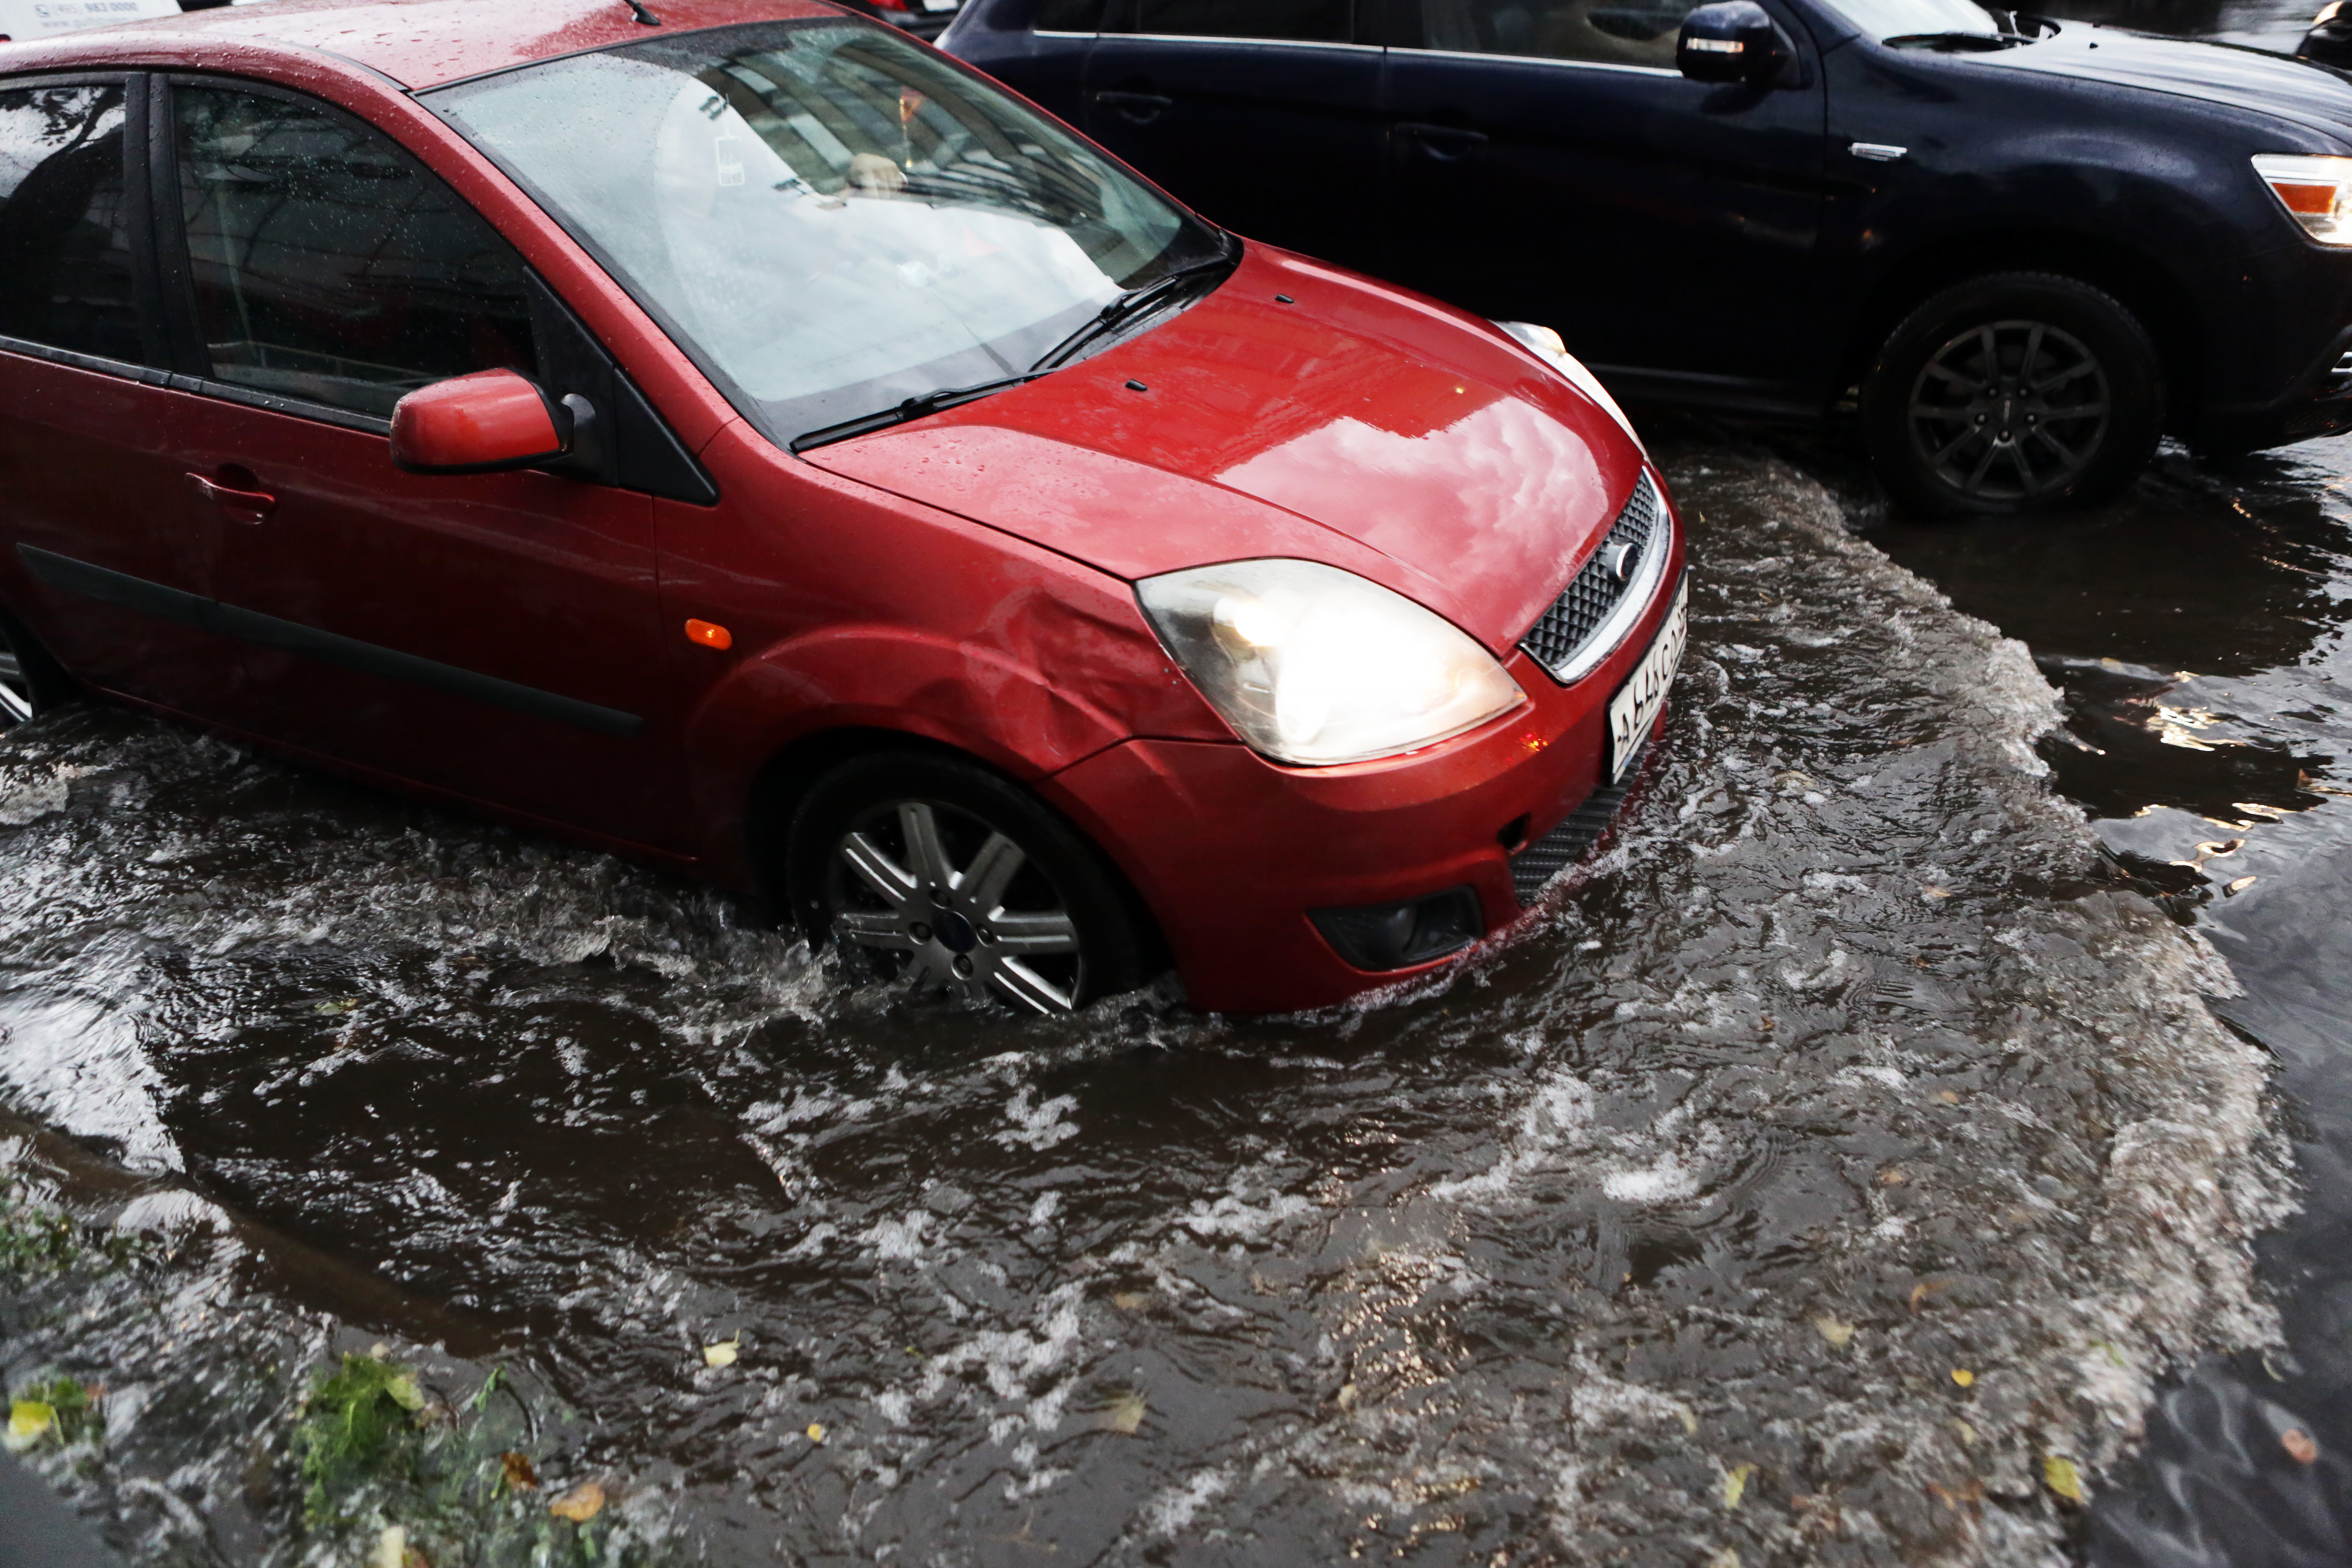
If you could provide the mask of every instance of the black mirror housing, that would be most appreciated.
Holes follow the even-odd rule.
[[[1778,74],[1790,57],[1771,17],[1756,0],[1715,0],[1692,10],[1683,22],[1676,47],[1676,65],[1685,78],[1703,82],[1766,82]]]
[[[2294,51],[2295,57],[2338,68],[2352,68],[2352,14],[2347,14],[2343,0],[2330,0],[2315,16],[2305,36]]]

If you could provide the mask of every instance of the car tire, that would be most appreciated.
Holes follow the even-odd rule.
[[[0,611],[0,731],[52,710],[70,697],[73,689],[70,678],[22,624],[5,611]]]
[[[1902,507],[1927,515],[2013,514],[2093,504],[2116,495],[2147,467],[2161,433],[2167,401],[2161,360],[2147,330],[2117,300],[2077,280],[2037,272],[1985,276],[1944,290],[1919,306],[1895,329],[1864,380],[1862,410],[1865,438],[1879,478]]]
[[[1079,832],[1023,787],[979,765],[944,755],[894,751],[855,758],[822,775],[803,797],[788,832],[785,886],[793,916],[814,946],[832,942],[861,978],[891,979],[1038,1013],[1071,1012],[1101,996],[1134,988],[1147,979],[1145,926],[1119,877]]]

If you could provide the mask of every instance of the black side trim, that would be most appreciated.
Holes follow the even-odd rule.
[[[646,722],[636,716],[241,608],[20,543],[17,552],[36,578],[55,588],[233,638],[302,656],[325,663],[621,738],[635,738]]]

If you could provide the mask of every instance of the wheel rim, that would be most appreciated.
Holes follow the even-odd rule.
[[[828,870],[833,936],[845,951],[857,950],[886,970],[925,986],[940,986],[975,1001],[992,998],[1040,1013],[1070,1012],[1085,998],[1087,974],[1076,921],[1051,879],[1013,839],[976,816],[943,804],[902,800],[876,808],[857,819],[837,843]]]
[[[2059,492],[2077,479],[2095,458],[2109,426],[2112,395],[2104,366],[2080,339],[2043,321],[2004,321],[1978,326],[1949,340],[1929,358],[1912,388],[1907,426],[1915,452],[1941,483],[1973,500],[2026,500]]]
[[[31,718],[33,714],[32,689],[19,658],[4,642],[0,642],[0,729],[5,729]]]

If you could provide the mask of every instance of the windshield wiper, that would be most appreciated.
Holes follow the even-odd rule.
[[[1234,258],[1228,248],[1215,256],[1181,266],[1149,284],[1122,294],[1109,302],[1093,318],[1034,363],[1033,373],[1052,369],[1069,362],[1079,350],[1178,298],[1180,286],[1205,273],[1234,265]]]
[[[1948,31],[1897,35],[1880,40],[1885,47],[1987,51],[2002,49],[2032,41],[2027,34],[2009,32],[1990,34],[1962,31]]]
[[[789,449],[795,454],[821,446],[903,423],[1039,378],[1046,369],[1034,369],[1015,374],[961,387],[942,389],[908,398],[892,406],[797,436],[789,442]]]

